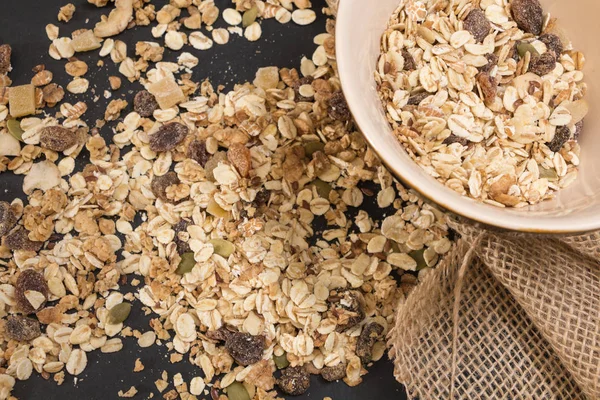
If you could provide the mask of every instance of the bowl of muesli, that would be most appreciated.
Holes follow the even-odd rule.
[[[340,1],[336,31],[336,53],[343,91],[354,118],[370,145],[395,175],[424,196],[451,212],[488,225],[511,230],[544,233],[573,233],[600,229],[600,136],[595,134],[600,120],[596,118],[600,80],[595,67],[600,60],[600,51],[594,40],[600,33],[600,3],[594,0],[574,2],[562,0],[379,0],[373,5],[360,0]]]

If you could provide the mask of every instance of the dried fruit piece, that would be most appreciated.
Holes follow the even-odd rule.
[[[302,395],[307,391],[310,385],[310,376],[307,370],[302,366],[295,367],[289,367],[283,370],[281,377],[277,380],[277,384],[284,393],[294,396]]]
[[[406,71],[412,71],[416,69],[417,67],[416,63],[413,57],[409,51],[405,48],[403,48],[402,51],[402,56],[404,60],[404,68],[402,68]]]
[[[0,236],[4,236],[6,234],[14,227],[17,222],[17,218],[10,204],[4,201],[0,201]]]
[[[329,313],[336,321],[337,329],[338,332],[342,332],[355,326],[365,319],[364,305],[363,307],[364,300],[360,292],[352,290],[347,290],[338,293],[330,297],[328,300],[330,304]]]
[[[204,167],[207,179],[214,182],[215,180],[213,170],[218,166],[220,162],[225,161],[227,157],[226,153],[222,151],[218,151],[207,161]]]
[[[173,149],[184,140],[190,130],[183,124],[177,122],[173,122],[161,126],[158,131],[150,135],[150,150],[157,152],[161,152],[168,151]]]
[[[180,239],[178,234],[181,232],[187,232],[188,226],[193,225],[191,221],[185,219],[181,219],[178,223],[173,226],[173,229],[175,233],[174,240],[177,247],[177,250],[180,255],[190,251],[189,243]]]
[[[473,36],[477,42],[482,42],[486,38],[490,31],[492,27],[490,21],[486,17],[484,12],[479,8],[475,8],[471,10],[465,19],[463,25],[464,29],[470,32]]]
[[[192,252],[188,252],[181,255],[181,260],[175,272],[179,275],[183,275],[186,273],[191,272],[194,267],[196,263],[194,257],[194,253]]]
[[[0,46],[0,75],[3,75],[8,73],[10,69],[11,65],[11,56],[12,50],[11,46],[7,44],[4,44]]]
[[[12,232],[5,236],[4,241],[4,245],[11,250],[15,251],[19,250],[32,251],[39,251],[43,244],[43,242],[31,241],[28,236],[29,232],[23,227],[19,227],[18,229]]]
[[[132,307],[130,303],[125,302],[114,305],[109,311],[107,322],[110,324],[116,324],[124,322],[128,317],[131,311]]]
[[[495,77],[492,76],[487,73],[481,73],[477,74],[477,81],[479,85],[485,101],[487,103],[492,103],[495,99],[498,87],[498,83]]]
[[[170,186],[179,184],[181,182],[176,173],[172,171],[168,171],[165,175],[159,176],[154,177],[151,183],[151,189],[154,195],[158,198],[165,202],[171,202],[173,201],[167,198],[166,189]]]
[[[35,86],[31,84],[16,86],[9,88],[9,97],[10,113],[13,118],[16,118],[33,114],[35,111],[36,100],[35,102]]]
[[[558,126],[556,130],[554,137],[551,141],[546,144],[550,150],[554,152],[558,152],[570,139],[571,133],[570,129],[566,126]]]
[[[464,146],[467,146],[469,142],[467,138],[460,137],[456,135],[452,134],[450,134],[450,136],[446,138],[443,142],[443,144],[450,145],[455,143],[459,143]]]
[[[208,242],[213,245],[214,249],[214,253],[215,253],[227,259],[235,250],[235,246],[230,242],[226,240],[222,239],[212,239]]]
[[[282,355],[278,356],[274,355],[273,358],[275,364],[278,370],[279,369],[283,369],[287,368],[290,364],[286,354],[285,351]]]
[[[479,68],[479,71],[488,73],[492,71],[493,68],[497,65],[498,61],[498,56],[492,53],[489,53],[484,56],[487,58],[488,62],[487,64]]]
[[[244,145],[239,143],[233,143],[229,148],[227,152],[227,158],[233,165],[237,170],[242,177],[248,177],[252,166],[250,150]]]
[[[101,47],[101,44],[99,40],[94,34],[93,30],[86,30],[86,31],[74,37],[71,43],[73,47],[76,52],[85,52],[97,49]]]
[[[21,272],[17,279],[15,286],[15,299],[18,309],[25,314],[31,314],[43,308],[48,297],[49,290],[47,282],[42,274],[32,269],[28,269]],[[37,292],[43,296],[43,300],[39,304],[32,305],[27,296],[27,292],[32,291]]]
[[[143,90],[138,92],[134,98],[133,105],[134,103],[134,109],[140,116],[145,117],[151,117],[155,111],[159,108],[158,102],[157,102],[155,97],[149,91]]]
[[[326,381],[331,382],[343,379],[346,375],[346,364],[341,362],[335,366],[331,367],[324,367],[321,371],[321,375]]]
[[[423,100],[431,95],[430,93],[426,92],[422,92],[413,95],[409,97],[407,104],[408,105],[419,105]]]
[[[24,132],[20,125],[20,121],[13,119],[7,121],[7,128],[10,134],[16,139],[22,142],[22,135]]]
[[[229,215],[228,211],[223,209],[214,199],[211,199],[208,204],[206,209],[209,214],[217,218],[227,218],[230,216]]]
[[[34,319],[21,316],[10,315],[7,318],[5,326],[6,336],[11,339],[18,341],[30,341],[40,336],[41,334],[40,325],[38,321]]]
[[[532,57],[529,66],[529,71],[541,77],[553,71],[556,67],[556,58],[553,52],[546,52],[540,56]]]
[[[73,146],[77,143],[77,135],[73,130],[65,128],[61,126],[49,126],[42,129],[40,135],[40,145],[45,148],[59,152],[65,151]]]
[[[511,3],[511,11],[513,18],[517,24],[518,27],[524,31],[536,35],[540,35],[543,27],[543,10],[538,0],[513,0]]]
[[[185,96],[182,90],[179,86],[173,79],[163,78],[163,79],[150,85],[148,88],[149,92],[155,96],[155,98],[161,109],[168,109],[180,103],[185,100]]]
[[[539,40],[545,44],[548,51],[554,52],[556,57],[559,57],[562,53],[564,49],[564,46],[559,36],[554,34],[548,33],[540,36]]]
[[[351,114],[347,103],[341,90],[339,90],[333,93],[329,101],[329,105],[328,112],[329,116],[333,119],[343,121],[347,121],[351,118]]]
[[[356,349],[356,355],[360,357],[363,366],[372,361],[372,356],[373,346],[375,342],[381,335],[383,333],[384,327],[378,323],[373,322],[365,325],[362,330],[361,334],[357,340]]]
[[[239,364],[243,366],[247,366],[255,363],[261,360],[266,346],[266,340],[264,336],[260,335],[254,336],[248,333],[234,332],[227,338],[225,345],[227,350],[233,359]]]
[[[249,396],[248,392],[242,383],[238,382],[234,382],[227,387],[227,396],[228,400],[250,400],[250,396]]]
[[[211,155],[207,150],[205,141],[194,139],[188,146],[187,157],[197,162],[204,168],[211,156]]]

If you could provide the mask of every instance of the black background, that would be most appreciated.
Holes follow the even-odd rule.
[[[153,391],[155,399],[162,399],[154,384],[164,370],[168,371],[171,384],[173,375],[179,372],[188,384],[192,377],[201,375],[201,370],[187,362],[187,356],[178,364],[170,364],[165,346],[140,349],[134,338],[125,338],[123,351],[111,354],[102,354],[98,350],[88,354],[87,369],[76,380],[66,373],[64,385],[58,386],[51,380],[47,382],[36,373],[26,382],[17,382],[13,395],[21,399],[116,399],[118,390],[127,391],[132,384],[139,390],[134,399],[146,399]],[[262,22],[263,34],[259,41],[252,43],[234,34],[225,46],[216,45],[208,51],[200,51],[186,45],[181,51],[188,51],[200,59],[199,65],[194,68],[194,80],[200,82],[209,77],[214,86],[223,85],[229,90],[234,84],[253,80],[256,69],[264,66],[299,67],[302,56],[310,57],[315,49],[312,37],[325,31],[325,18],[320,12],[325,0],[313,0],[313,7],[320,16],[315,23],[303,27],[290,23],[282,25],[273,20]],[[73,30],[92,27],[108,9],[97,9],[83,0],[70,0],[77,7],[74,17],[68,24],[57,21],[58,11],[68,0],[0,0],[0,44],[9,43],[13,49],[11,78],[14,85],[29,83],[33,75],[32,68],[41,63],[54,73],[54,82],[66,87],[70,79],[64,71],[65,60],[55,61],[48,56],[49,41],[45,32],[45,24],[52,23],[60,27],[60,36],[69,36]],[[72,95],[67,92],[64,102],[86,101],[89,109],[83,118],[93,127],[95,119],[102,118],[107,103],[114,98],[126,98],[130,103],[134,93],[141,88],[139,84],[130,85],[118,72],[110,57],[105,57],[105,67],[96,67],[99,56],[97,51],[76,55],[91,67],[85,77],[90,81],[90,89],[85,95]],[[312,377],[310,390],[304,395],[295,398],[320,400],[327,396],[335,400],[364,399],[405,399],[404,388],[393,379],[391,362],[382,360],[370,368],[361,385],[352,389],[342,382],[327,383],[318,377]],[[24,197],[21,190],[22,178],[7,172],[0,175],[0,199],[10,201],[16,197]],[[128,56],[134,56],[136,41],[143,40],[163,42],[151,36],[149,26],[126,31],[117,37],[128,44]],[[142,315],[138,302],[126,324],[143,332],[151,329],[148,325],[149,318]],[[102,95],[105,89],[109,89],[108,80],[109,75],[121,76],[124,85],[107,100]],[[132,373],[135,358],[140,358],[145,367],[141,373]],[[85,149],[77,160],[78,169],[88,161]],[[231,0],[215,0],[221,10],[231,6]],[[173,61],[178,53],[165,49],[165,60]],[[110,125],[102,129],[103,136],[110,138]],[[154,1],[157,11],[166,1]],[[365,207],[374,211],[372,202],[365,202]],[[225,26],[221,16],[215,26]],[[92,102],[95,96],[99,97],[97,103]],[[121,113],[126,115],[131,106]],[[57,108],[48,113],[58,112]]]

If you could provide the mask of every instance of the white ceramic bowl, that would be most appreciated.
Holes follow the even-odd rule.
[[[587,117],[581,139],[581,166],[578,180],[574,184],[560,192],[556,199],[523,209],[503,209],[481,203],[461,196],[437,182],[412,161],[393,135],[376,92],[374,73],[380,50],[380,38],[392,13],[398,6],[400,0],[341,0],[337,17],[336,40],[338,66],[343,90],[355,120],[372,147],[392,172],[405,183],[445,209],[474,221],[509,230],[544,233],[574,233],[600,229],[600,135],[596,133],[600,125],[600,118],[595,117],[600,111],[600,71],[596,68],[600,63],[600,47],[597,42],[600,37],[600,24],[597,20],[600,13],[600,0],[541,0],[544,10],[559,19],[559,23],[567,32],[575,47],[586,55],[585,80],[589,87],[587,99],[590,104],[590,112]]]

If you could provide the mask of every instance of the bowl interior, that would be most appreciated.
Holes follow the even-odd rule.
[[[534,232],[561,233],[582,232],[600,229],[600,136],[594,133],[600,126],[600,118],[593,118],[600,110],[600,73],[597,68],[600,63],[600,47],[595,42],[600,35],[600,25],[595,21],[600,12],[600,0],[579,0],[575,6],[571,0],[541,0],[545,11],[558,18],[560,26],[566,30],[575,47],[586,55],[585,80],[589,88],[587,98],[590,109],[581,138],[581,164],[577,182],[560,192],[555,200],[520,209],[502,209],[463,197],[443,186],[414,163],[393,136],[377,94],[374,73],[380,50],[380,38],[386,27],[389,17],[399,4],[399,0],[377,0],[376,6],[366,7],[364,0],[342,0],[338,11],[336,39],[338,66],[343,89],[354,118],[368,141],[384,162],[397,177],[429,199],[450,211],[476,221],[505,229]]]

